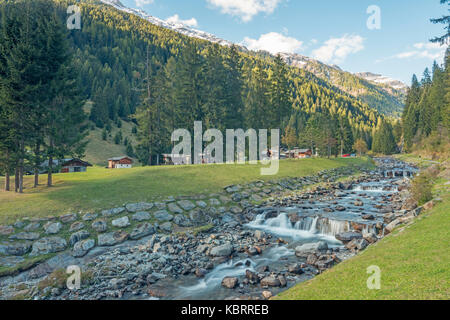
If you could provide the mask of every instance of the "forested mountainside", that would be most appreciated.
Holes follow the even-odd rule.
[[[163,153],[171,151],[170,133],[177,128],[192,129],[194,120],[202,121],[204,129],[215,128],[222,130],[226,128],[280,128],[283,132],[283,146],[308,146],[324,155],[329,155],[353,151],[354,142],[360,139],[371,149],[373,135],[380,131],[385,117],[367,104],[305,70],[286,65],[281,57],[265,56],[251,52],[244,52],[236,47],[223,46],[200,39],[188,37],[172,30],[157,26],[133,14],[121,11],[100,2],[88,0],[77,3],[81,10],[82,23],[80,30],[63,30],[67,37],[67,47],[72,54],[70,64],[78,79],[78,88],[86,101],[92,101],[88,116],[92,123],[90,130],[95,126],[103,130],[102,137],[108,136],[114,123],[119,128],[120,119],[135,123],[133,146],[127,146],[128,153],[135,155],[145,164],[152,164]],[[49,4],[64,26],[68,17],[67,8],[73,2],[65,0],[38,0]],[[18,0],[7,3],[23,5],[27,11],[39,7],[27,5],[28,1]]]
[[[450,139],[449,134],[450,126],[450,50],[447,48],[444,66],[440,66],[435,62],[431,71],[427,68],[424,72],[422,79],[419,81],[416,75],[413,76],[411,89],[408,91],[405,109],[402,118],[404,142],[404,149],[407,151],[415,151],[419,150],[432,152],[449,153]]]
[[[337,67],[328,65],[316,60],[296,54],[282,54],[284,60],[290,65],[304,69],[314,74],[318,77],[330,83],[345,92],[355,97],[360,99],[383,114],[396,117],[400,117],[403,110],[407,86],[399,82],[390,82],[384,83],[368,80],[370,79],[377,80],[373,77],[366,77],[367,73],[354,74],[344,71]]]
[[[362,100],[383,114],[392,116],[399,117],[403,109],[404,102],[407,86],[400,82],[378,75],[367,73],[354,74],[343,71],[338,67],[327,65],[316,60],[297,54],[282,53],[282,57],[288,65],[304,69],[314,74],[318,77],[328,82],[332,85],[353,96]],[[111,5],[117,9],[137,15],[156,25],[173,30],[188,36],[205,40],[227,46],[231,46],[232,42],[219,38],[216,36],[200,30],[190,28],[180,24],[173,24],[152,16],[142,10],[125,7],[119,0],[100,0],[103,2]],[[268,52],[262,51],[255,53],[262,56],[271,56]],[[239,49],[244,52],[248,52],[248,49],[241,45],[237,45]]]

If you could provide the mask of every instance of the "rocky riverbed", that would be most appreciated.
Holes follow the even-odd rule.
[[[98,213],[74,214],[42,221],[28,221],[10,226],[3,226],[3,230],[10,230],[9,240],[0,244],[0,262],[12,264],[29,256],[59,252],[48,260],[18,274],[0,278],[0,297],[5,298],[19,297],[36,299],[265,299],[300,282],[307,280],[338,263],[356,254],[381,238],[398,225],[412,220],[420,211],[408,197],[409,178],[417,171],[405,164],[391,159],[377,159],[377,169],[372,171],[363,170],[363,174],[344,182],[337,180],[354,172],[356,168],[341,168],[322,172],[314,176],[229,186],[220,194],[177,199],[171,198],[159,203],[130,204]],[[82,270],[82,287],[78,290],[66,289],[64,269],[70,265],[78,265]],[[60,233],[67,229],[70,233],[64,238]],[[41,229],[47,235],[41,238]],[[39,224],[34,230],[31,224]],[[97,231],[97,239],[92,236]]]

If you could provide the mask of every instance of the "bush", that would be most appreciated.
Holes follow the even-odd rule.
[[[413,179],[412,184],[412,188],[411,188],[413,199],[417,202],[419,206],[433,199],[432,192],[432,185],[433,187],[431,176],[425,172],[424,172]]]

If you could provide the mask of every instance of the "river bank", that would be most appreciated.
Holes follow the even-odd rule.
[[[42,299],[227,299],[233,298],[248,299],[268,298],[296,284],[309,279],[338,263],[347,259],[381,238],[398,224],[400,219],[412,219],[418,212],[405,201],[408,197],[408,176],[412,175],[415,169],[394,160],[379,159],[377,170],[366,171],[358,177],[345,182],[337,181],[351,172],[348,168],[326,171],[314,176],[278,182],[271,188],[279,191],[270,198],[256,205],[249,202],[269,187],[263,182],[254,182],[251,187],[231,186],[224,189],[232,202],[240,205],[229,206],[229,211],[213,215],[198,211],[196,216],[189,214],[187,218],[197,225],[210,225],[207,231],[198,233],[178,231],[174,234],[162,234],[156,231],[153,223],[153,233],[139,240],[128,241],[107,247],[99,246],[91,249],[82,257],[75,257],[69,253],[60,254],[30,270],[17,275],[0,279],[3,297],[17,295],[17,286],[27,298]],[[54,273],[71,264],[80,265],[85,276],[83,288],[75,292],[65,289],[64,273],[59,272],[60,279]],[[297,192],[302,186],[322,183],[310,190]],[[44,283],[50,273],[55,280]],[[292,194],[283,196],[288,191]],[[218,202],[225,199],[218,197]]]

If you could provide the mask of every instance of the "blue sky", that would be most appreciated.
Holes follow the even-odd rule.
[[[272,52],[283,51],[293,52],[312,57],[329,64],[338,64],[342,69],[352,72],[368,71],[385,75],[409,84],[413,73],[421,75],[426,67],[431,67],[434,59],[442,64],[445,48],[430,44],[428,40],[432,37],[443,33],[443,26],[431,24],[429,18],[442,16],[448,8],[435,0],[270,0],[121,0],[124,5],[135,8],[139,8],[156,17],[186,24],[213,34],[230,41],[243,44],[252,49],[264,49]],[[367,12],[368,8],[374,5],[380,9],[380,29],[367,28],[367,21],[375,11]],[[371,19],[372,24],[378,21]]]

